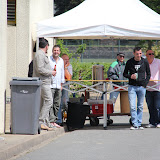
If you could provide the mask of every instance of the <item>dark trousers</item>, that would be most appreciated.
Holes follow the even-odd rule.
[[[153,125],[156,125],[160,123],[160,92],[156,91],[146,91],[146,100],[149,112],[150,117],[149,119],[149,123]]]

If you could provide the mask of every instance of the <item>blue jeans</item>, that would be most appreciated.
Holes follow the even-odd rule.
[[[160,120],[160,92],[156,91],[146,91],[146,100],[149,112],[150,117],[149,119],[149,123],[153,125],[155,125],[159,124]]]
[[[64,109],[68,108],[68,104],[67,103],[69,100],[68,91],[67,91],[63,89],[62,92],[61,101],[58,113],[58,118],[56,122],[57,123],[62,123],[63,122],[62,117],[62,109]],[[65,86],[65,88],[68,88],[68,86]]]
[[[130,108],[131,115],[131,119],[133,126],[137,127],[141,126],[142,120],[143,110],[143,106],[146,90],[147,89],[141,86],[134,86],[130,85],[128,89],[128,93]],[[137,108],[136,105],[136,96],[137,98]]]
[[[116,102],[117,99],[120,92],[118,91],[114,91],[116,92],[111,92],[110,95],[110,99],[115,98],[115,102]],[[113,103],[113,108],[115,104],[115,103]]]

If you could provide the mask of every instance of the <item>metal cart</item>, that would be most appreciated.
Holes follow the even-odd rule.
[[[90,120],[90,124],[98,125],[99,123],[99,117],[103,117],[104,121],[103,120],[103,125],[104,129],[107,129],[107,125],[114,123],[112,122],[114,121],[110,119],[110,116],[119,116],[126,115],[130,116],[130,113],[111,113],[107,114],[107,93],[109,93],[120,90],[121,89],[125,91],[129,90],[127,89],[128,85],[124,86],[119,86],[115,84],[112,84],[113,81],[120,82],[119,80],[71,80],[66,84],[64,84],[64,86],[69,85],[78,84],[76,85],[81,85],[83,88],[76,91],[74,90],[63,88],[64,89],[72,93],[73,94],[75,94],[79,92],[82,92],[88,89],[99,93],[103,95],[103,114],[89,114],[88,116]],[[95,82],[97,83],[90,86],[88,86],[82,83],[86,81],[89,82]],[[116,88],[108,89],[111,84],[114,86],[118,87]],[[97,86],[102,86],[101,89]]]

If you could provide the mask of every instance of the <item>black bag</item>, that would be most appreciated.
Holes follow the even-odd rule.
[[[71,130],[83,128],[87,114],[91,113],[90,112],[90,106],[88,105],[84,105],[80,103],[74,103],[68,102],[68,105],[67,120],[66,122],[68,130],[71,131]]]

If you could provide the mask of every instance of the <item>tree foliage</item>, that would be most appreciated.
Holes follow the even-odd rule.
[[[55,11],[56,11],[54,15],[55,16],[59,15],[66,12],[67,11],[77,6],[82,2],[85,0],[56,0],[54,1],[55,5]]]
[[[139,0],[142,2],[150,8],[159,14],[160,14],[160,0]]]

